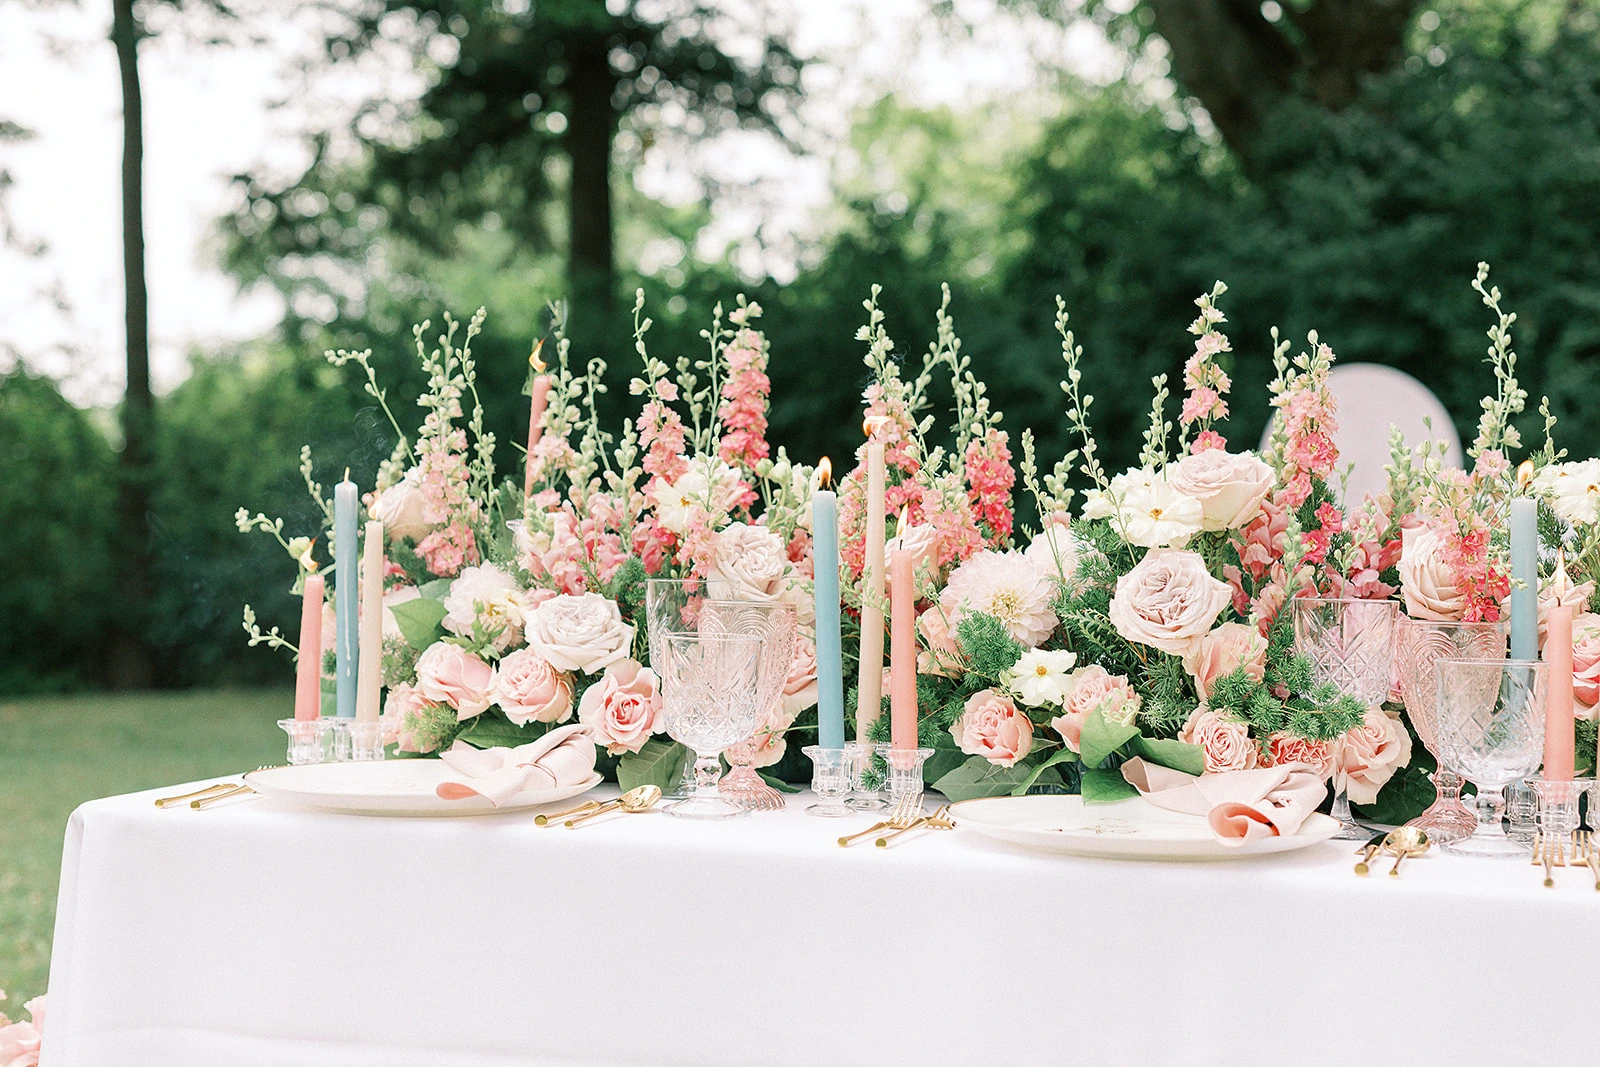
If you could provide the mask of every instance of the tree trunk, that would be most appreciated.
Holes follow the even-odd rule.
[[[125,688],[147,687],[154,682],[153,660],[144,632],[150,592],[149,563],[150,535],[148,519],[153,407],[149,368],[148,314],[142,209],[142,101],[137,62],[137,48],[142,32],[134,14],[134,0],[113,0],[112,41],[118,54],[123,102],[124,150],[122,172],[122,202],[125,281],[126,389],[122,410],[123,448],[121,452],[118,507],[122,544],[119,597],[121,623],[114,635],[109,667],[112,685]]]
[[[615,295],[613,232],[610,162],[617,117],[613,100],[616,79],[610,67],[606,34],[585,29],[567,39],[568,127],[564,142],[571,168],[569,199],[569,283],[573,300],[572,319],[584,335],[604,334],[614,327]]]

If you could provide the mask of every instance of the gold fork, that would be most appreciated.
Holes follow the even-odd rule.
[[[201,797],[189,802],[190,809],[201,810],[220,800],[258,793],[249,784],[241,783],[220,783],[227,786],[226,790]],[[274,769],[276,765],[264,765],[253,769],[257,771]]]
[[[898,799],[890,814],[889,818],[857,833],[840,837],[837,842],[842,847],[847,847],[852,841],[886,829],[902,830],[910,827],[919,817],[922,801],[922,794],[905,794]]]
[[[953,829],[955,824],[948,819],[950,804],[944,804],[930,815],[915,820],[907,827],[894,829],[876,840],[875,845],[880,848],[886,848],[891,840],[914,829],[922,828],[943,829]]]
[[[1546,836],[1544,840],[1544,853],[1542,858],[1545,874],[1543,883],[1546,888],[1554,886],[1552,869],[1555,866],[1565,866],[1564,851],[1564,842],[1558,837]]]
[[[231,791],[237,784],[229,782],[217,782],[201,789],[180,795],[155,799],[154,803],[157,808],[164,808],[211,794],[220,791]]]

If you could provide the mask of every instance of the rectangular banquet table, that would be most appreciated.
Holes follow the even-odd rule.
[[[835,837],[867,821],[804,818],[798,796],[786,812],[699,825],[656,814],[615,817],[577,829],[537,828],[528,813],[441,820],[314,814],[251,798],[202,811],[155,809],[151,799],[189,786],[89,802],[69,821],[52,962],[44,1067],[280,1065],[855,1064],[1163,1063],[1230,1064],[1593,1062],[1600,972],[1600,896],[1583,870],[1558,871],[1554,890],[1528,864],[1432,856],[1407,863],[1399,878],[1352,876],[1350,846],[1339,842],[1243,862],[1184,865],[1075,858],[1018,851],[962,831],[931,833],[889,850],[836,847]]]

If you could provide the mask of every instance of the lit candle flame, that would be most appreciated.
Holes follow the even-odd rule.
[[[531,351],[529,359],[530,365],[536,373],[543,373],[547,368],[546,363],[542,360],[541,355],[544,339],[540,338],[534,344]]]
[[[1564,547],[1558,546],[1557,563],[1551,582],[1552,587],[1559,595],[1570,590],[1570,580],[1565,569],[1564,552]]]
[[[1532,483],[1535,471],[1534,463],[1530,460],[1525,460],[1518,466],[1516,478],[1519,487],[1525,489]]]
[[[897,519],[897,525],[895,535],[897,540],[902,538],[910,525],[909,516],[909,506],[903,508]]]
[[[828,457],[823,457],[819,463],[817,469],[820,488],[828,488],[831,484],[831,462]]]
[[[877,415],[864,418],[863,425],[863,434],[869,438],[874,437],[889,421],[886,416]]]

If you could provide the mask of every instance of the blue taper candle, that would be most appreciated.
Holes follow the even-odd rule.
[[[823,749],[840,749],[844,747],[843,682],[841,651],[839,561],[836,493],[820,488],[812,496],[812,519],[816,629],[816,654],[818,689],[818,746]],[[827,484],[830,466],[825,458],[822,465],[822,484]]]
[[[335,605],[336,610],[335,637],[336,668],[335,683],[337,716],[343,718],[354,718],[357,710],[357,679],[359,636],[358,623],[358,571],[359,547],[357,533],[358,504],[357,487],[350,481],[346,470],[346,478],[335,487],[334,498],[336,574]]]
[[[1538,545],[1536,501],[1527,497],[1516,497],[1510,503],[1510,555],[1514,586],[1510,594],[1510,637],[1511,659],[1533,660],[1538,658],[1538,620],[1537,603],[1538,585],[1537,552]]]

